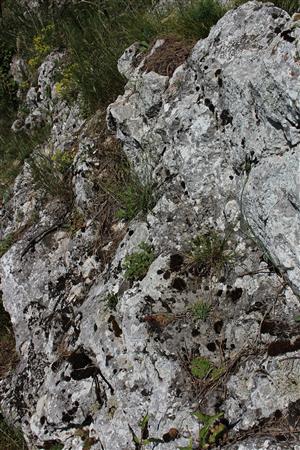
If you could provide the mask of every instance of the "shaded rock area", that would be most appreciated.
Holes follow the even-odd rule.
[[[193,413],[224,414],[212,423],[206,438],[211,447],[235,450],[300,450],[300,324],[295,319],[300,310],[299,190],[300,110],[300,27],[283,11],[271,5],[250,2],[224,15],[207,38],[198,42],[185,62],[170,77],[145,69],[149,55],[138,55],[139,45],[131,46],[119,60],[119,69],[128,79],[124,94],[108,107],[106,120],[110,130],[122,143],[124,152],[142,180],[155,186],[156,205],[145,217],[141,214],[128,224],[111,217],[101,226],[106,210],[96,185],[105,175],[102,163],[114,137],[97,131],[95,124],[104,123],[103,114],[85,122],[65,105],[58,108],[49,143],[55,148],[76,148],[76,156],[72,166],[72,208],[61,199],[47,201],[34,191],[29,167],[25,166],[15,185],[15,194],[3,213],[2,235],[19,229],[21,210],[23,235],[1,259],[1,286],[5,308],[11,316],[20,361],[15,372],[0,383],[1,407],[7,416],[20,421],[30,448],[47,448],[60,443],[68,450],[94,449],[119,450],[199,448],[199,421]],[[124,258],[137,250],[143,241],[154,248],[155,257],[145,277],[137,282],[125,278]],[[191,261],[191,242],[197,235],[219,249],[195,267]],[[205,376],[199,376],[192,367],[202,358],[211,365]],[[53,54],[40,71],[42,92],[52,66]],[[192,312],[199,301],[209,306],[209,314],[204,318]],[[30,122],[44,101],[42,94],[28,116]],[[107,298],[112,293],[119,299],[114,308],[107,307]],[[222,431],[208,441],[218,425]],[[38,217],[33,223],[28,220],[38,210]],[[24,213],[24,197],[31,200]],[[151,54],[164,43],[159,40]],[[79,212],[75,221],[73,207]]]

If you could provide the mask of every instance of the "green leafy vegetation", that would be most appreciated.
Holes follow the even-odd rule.
[[[52,47],[53,41],[52,37],[55,31],[55,27],[52,22],[45,27],[41,29],[39,33],[34,36],[32,40],[32,49],[33,57],[28,60],[28,65],[31,70],[34,71],[39,67],[43,60],[53,49]]]
[[[219,272],[224,266],[224,265],[232,260],[233,254],[229,251],[227,239],[223,237],[215,231],[211,231],[210,233],[196,236],[190,243],[190,249],[186,256],[186,262],[191,269],[198,274],[202,275],[206,275]]]
[[[196,412],[193,414],[203,425],[199,431],[199,441],[200,449],[210,448],[211,445],[215,445],[222,436],[226,431],[226,425],[218,421],[224,416],[223,412],[218,413],[212,416],[204,414],[200,412]]]
[[[6,0],[3,6],[3,15],[0,28],[0,197],[4,200],[9,196],[8,192],[11,184],[20,171],[24,161],[35,147],[45,140],[48,135],[49,130],[46,126],[39,130],[14,133],[11,129],[12,122],[18,117],[18,111],[22,114],[22,99],[17,96],[18,87],[16,82],[13,79],[10,72],[10,65],[13,55],[24,49],[23,41],[27,39],[32,43],[33,36],[36,32],[36,28],[33,24],[31,14],[24,16],[25,9],[16,2],[11,0]],[[29,85],[25,80],[20,88],[28,89]],[[38,17],[34,20],[38,21]]]
[[[147,0],[143,3],[139,0],[132,1],[118,0],[106,0],[102,1],[83,2],[69,10],[68,17],[64,17],[64,37],[65,46],[69,51],[71,66],[71,78],[78,87],[82,101],[82,111],[88,115],[92,113],[101,106],[105,106],[122,92],[125,81],[117,69],[117,61],[126,47],[137,41],[150,41],[157,33],[157,23],[154,16],[148,15],[146,11],[151,2]]]
[[[211,28],[225,13],[231,7],[222,5],[216,0],[191,0],[184,2],[179,1],[163,11],[155,7],[156,2],[149,0],[93,0],[76,4],[67,4],[60,8],[49,8],[46,4],[39,8],[39,13],[28,12],[25,7],[8,0],[3,7],[3,28],[0,32],[0,37],[5,44],[13,42],[20,52],[27,57],[29,67],[35,69],[49,52],[56,48],[66,48],[68,64],[62,70],[62,75],[57,90],[70,99],[79,91],[83,109],[88,115],[94,112],[101,106],[107,106],[123,89],[125,81],[117,69],[117,60],[128,46],[137,41],[141,42],[144,50],[149,49],[156,38],[174,36],[185,47],[185,40],[194,41],[207,36]],[[277,3],[291,11],[297,9],[295,0],[277,0]]]
[[[148,172],[144,174],[144,180],[141,181],[128,162],[120,150],[118,144],[115,149],[112,149],[112,159],[116,153],[116,149],[119,156],[118,167],[115,167],[110,176],[100,184],[100,188],[111,196],[117,203],[118,207],[115,213],[116,218],[123,220],[131,220],[139,214],[145,216],[154,206],[156,202],[155,185],[150,174]],[[148,166],[146,162],[143,166],[145,172],[148,171]]]
[[[216,380],[221,376],[224,371],[225,370],[221,367],[222,368],[217,368],[212,362],[207,359],[203,357],[197,357],[191,360],[191,372],[193,376],[199,379],[205,379]]]
[[[224,421],[222,421],[224,414],[223,412],[218,413],[213,415],[208,415],[198,411],[192,414],[203,425],[199,428],[199,432],[197,442],[194,446],[193,441],[191,437],[188,446],[184,447],[179,447],[179,450],[191,450],[195,449],[200,450],[207,450],[215,447],[220,441],[227,432],[227,427]]]
[[[136,450],[140,450],[144,449],[147,444],[149,444],[153,443],[154,444],[163,443],[165,442],[161,439],[149,436],[148,423],[149,425],[149,416],[147,413],[146,415],[142,417],[138,424],[140,431],[140,436],[137,436],[132,427],[129,424],[129,429],[132,435],[132,439]]]
[[[12,0],[8,0],[4,3],[2,26],[0,37],[5,48],[9,45],[12,50],[17,48],[23,55],[27,56],[29,67],[35,69],[49,52],[56,48],[66,48],[69,62],[64,69],[59,90],[67,92],[74,91],[75,85],[79,90],[86,112],[93,112],[101,105],[106,105],[122,91],[125,81],[117,69],[117,60],[127,46],[137,41],[142,42],[145,49],[149,48],[154,40],[159,37],[174,36],[179,39],[191,39],[196,40],[207,36],[211,28],[225,13],[233,5],[244,3],[245,0],[239,0],[225,7],[216,0],[190,0],[186,2],[177,2],[172,7],[161,12],[153,7],[157,3],[150,0],[94,0],[71,5],[67,4],[61,8],[48,8],[47,3],[39,8],[39,13],[28,12],[27,8]],[[294,0],[274,0],[275,4],[292,13],[298,9],[298,2]]]
[[[111,292],[109,293],[108,293],[104,299],[104,301],[106,304],[106,309],[115,310],[119,300],[119,298],[117,294]]]
[[[175,9],[175,13],[171,12],[164,22],[169,29],[169,32],[182,38],[199,39],[207,37],[212,26],[216,24],[221,17],[228,11],[228,7],[222,4],[217,0],[190,0],[186,2],[177,2],[177,9]]]
[[[125,278],[134,281],[142,279],[146,275],[151,264],[155,260],[155,256],[153,248],[148,244],[143,242],[139,245],[140,251],[135,252],[126,256],[123,262],[123,267],[125,270]]]
[[[4,129],[9,121],[13,117],[16,110],[18,106],[17,91],[17,86],[12,77],[10,73],[10,65],[12,57],[14,53],[15,49],[11,44],[6,46],[3,42],[0,41],[0,129]]]
[[[78,88],[73,76],[73,72],[78,69],[74,63],[72,64],[68,64],[59,71],[56,77],[57,81],[55,87],[57,93],[62,99],[66,100],[69,104],[73,102],[77,99],[79,93]]]

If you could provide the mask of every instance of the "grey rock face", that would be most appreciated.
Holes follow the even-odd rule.
[[[60,227],[22,257],[25,247],[40,226],[52,226],[63,212],[63,205],[53,202],[44,209],[40,223],[31,228],[1,259],[1,280],[5,306],[12,317],[20,359],[17,371],[1,383],[1,407],[20,420],[29,442],[46,447],[51,442],[64,443],[64,450],[82,450],[88,441],[92,449],[119,450],[136,450],[133,434],[141,439],[140,419],[149,416],[148,437],[157,439],[156,450],[174,450],[188,445],[191,436],[196,446],[199,425],[192,413],[198,410],[210,414],[221,410],[233,428],[222,446],[231,450],[299,450],[297,423],[300,395],[299,327],[294,319],[300,310],[299,297],[298,185],[300,140],[299,75],[300,31],[283,11],[273,6],[251,2],[226,14],[212,30],[208,38],[197,43],[186,63],[177,69],[171,79],[154,72],[145,73],[143,60],[136,68],[138,44],[127,50],[119,62],[119,69],[128,79],[125,91],[107,110],[107,124],[123,143],[126,154],[142,180],[154,181],[158,202],[146,218],[139,216],[123,231],[124,237],[110,263],[106,265],[95,253],[95,219],[72,235]],[[192,237],[218,231],[225,238],[232,255],[221,270],[198,277],[184,265],[171,264],[179,253],[188,254]],[[93,178],[97,172],[96,143],[84,127],[79,136],[79,152],[74,163],[73,188],[77,207],[85,213],[94,207]],[[126,280],[122,262],[127,254],[134,252],[143,241],[153,245],[156,257],[143,280],[130,283]],[[223,374],[214,388],[192,377],[189,370],[192,358],[200,355],[223,369]],[[200,298],[212,307],[206,322],[191,315],[191,308]],[[115,311],[109,311],[105,300],[111,292],[120,297]],[[276,441],[277,437],[289,428],[288,442]],[[178,439],[168,440],[171,427],[179,431]],[[25,170],[16,195],[23,196]]]

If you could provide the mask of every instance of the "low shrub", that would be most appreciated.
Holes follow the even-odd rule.
[[[140,251],[138,251],[128,255],[124,258],[123,267],[125,270],[125,278],[134,281],[142,279],[146,275],[151,264],[155,260],[155,256],[153,248],[148,244],[143,242],[139,244]]]
[[[203,413],[197,410],[193,415],[202,425],[199,429],[197,443],[193,443],[193,439],[191,437],[188,446],[184,447],[179,447],[179,450],[190,450],[197,449],[201,450],[215,448],[216,446],[228,432],[228,428],[226,424],[227,421],[222,420],[224,416],[224,412],[220,412],[213,415],[208,415]]]
[[[57,77],[57,81],[55,85],[55,89],[58,95],[63,99],[70,103],[74,102],[77,98],[79,93],[78,87],[75,81],[73,76],[73,72],[78,69],[75,64],[67,64],[62,70],[58,71]]]
[[[53,23],[49,23],[48,25],[40,30],[39,33],[34,36],[33,39],[31,53],[32,51],[32,57],[28,61],[28,65],[31,70],[34,71],[38,68],[45,58],[53,49],[53,35],[55,32],[55,27]]]

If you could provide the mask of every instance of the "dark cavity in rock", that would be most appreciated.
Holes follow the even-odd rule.
[[[181,278],[178,277],[173,280],[172,285],[173,288],[179,291],[183,291],[186,287],[186,282]]]
[[[68,361],[72,367],[71,378],[75,380],[80,380],[95,376],[99,371],[99,370],[94,364],[90,357],[85,353],[83,349],[79,349],[78,351],[69,356]]]
[[[173,272],[179,271],[182,265],[184,260],[182,255],[178,254],[172,254],[170,257],[170,270]]]

